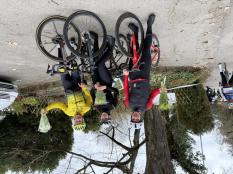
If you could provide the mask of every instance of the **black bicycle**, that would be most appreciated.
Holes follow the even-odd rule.
[[[48,65],[47,72],[52,75],[58,73],[57,69],[61,66],[61,63],[65,65],[68,70],[74,60],[78,65],[79,70],[85,73],[92,73],[92,69],[94,68],[94,57],[101,57],[105,51],[106,41],[106,30],[104,25],[100,18],[95,14],[91,12],[83,10],[81,10],[74,13],[67,18],[63,16],[54,15],[46,18],[38,25],[36,33],[36,40],[38,47],[44,55],[53,60],[60,63],[52,65],[53,66]],[[127,65],[129,61],[128,57],[125,57],[119,49],[117,45],[115,45],[113,51],[113,55],[106,63],[107,68],[109,69],[114,76],[118,76],[121,72],[123,68]],[[90,31],[93,31],[98,34],[98,41],[100,46],[98,50],[94,51],[93,47],[94,41],[90,36]],[[123,47],[128,50],[127,41],[124,35],[120,36],[122,48]]]
[[[74,13],[69,16],[66,21],[64,25],[63,33],[65,42],[67,46],[73,54],[80,58],[79,66],[84,72],[91,73],[94,66],[94,58],[100,57],[104,54],[106,46],[107,40],[107,35],[105,26],[101,19],[94,13],[89,11],[82,10]],[[118,76],[123,69],[129,61],[128,57],[125,57],[119,49],[116,44],[113,51],[113,55],[106,63],[107,68],[109,69],[114,76]],[[81,33],[81,42],[74,43],[76,45],[80,45],[77,49],[70,41],[71,36],[77,38],[72,35],[74,28],[79,28],[77,35],[78,38]],[[95,32],[98,36],[99,49],[94,50],[94,41],[91,36],[89,32]],[[121,42],[121,46],[128,49],[127,42],[126,38],[122,35],[120,36]],[[73,24],[76,27],[72,27]],[[74,39],[77,41],[79,39]]]

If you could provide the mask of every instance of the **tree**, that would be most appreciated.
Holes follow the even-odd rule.
[[[233,120],[233,110],[231,109],[224,108],[223,106],[219,105],[213,105],[212,110],[213,115],[215,115],[217,119],[218,120],[220,121],[218,125],[219,125],[218,128],[223,136],[223,142],[227,143],[231,148],[230,147],[232,155],[233,153]]]
[[[90,131],[95,132],[99,131],[100,127],[100,112],[99,112],[95,110],[91,109],[88,113],[85,114],[84,118],[86,123],[86,127],[84,131],[86,133],[88,133]]]
[[[135,163],[138,153],[139,147],[137,150],[136,148],[133,154],[132,153],[132,158],[130,163],[129,174],[133,174]],[[138,146],[139,144],[140,129],[136,129],[134,132],[134,138],[133,142],[134,146]]]
[[[44,172],[47,171],[51,171],[56,168],[60,159],[64,158],[66,156],[66,152],[62,151],[54,151],[54,147],[66,150],[67,151],[71,150],[73,139],[72,134],[73,130],[71,126],[71,120],[61,112],[53,112],[48,115],[52,128],[47,134],[42,134],[37,131],[40,118],[35,116],[36,115],[27,114],[19,116],[15,115],[7,115],[5,119],[0,122],[0,163],[0,172],[3,173],[8,170],[19,172],[27,172],[40,171]]]
[[[145,142],[145,140],[139,142],[139,138],[140,130],[135,131],[134,136],[134,141],[133,139],[134,144],[130,147],[126,146],[116,139],[115,140],[116,130],[118,128],[112,127],[112,130],[106,133],[104,132],[99,132],[104,136],[105,136],[110,140],[116,145],[124,150],[121,157],[120,157],[116,160],[117,159],[111,160],[106,160],[100,161],[102,160],[97,160],[92,157],[78,153],[77,153],[70,151],[65,151],[70,154],[71,154],[75,157],[79,158],[82,161],[83,165],[81,168],[76,171],[77,174],[96,173],[95,168],[96,167],[100,167],[106,169],[104,173],[104,174],[108,174],[112,172],[115,168],[126,174],[132,174],[133,172],[135,160],[137,156],[138,150]]]
[[[175,92],[177,99],[177,113],[179,122],[184,125],[187,129],[194,133],[199,135],[204,133],[213,129],[214,125],[214,120],[211,114],[209,102],[204,89],[202,85],[199,85],[191,87],[176,89]]]
[[[159,110],[153,107],[150,111],[146,112],[144,119],[146,142],[146,151],[147,161],[146,166],[145,173],[162,174],[160,173],[167,174],[171,174],[175,173],[171,159],[170,152],[167,139],[166,130],[164,121],[161,116],[161,114]]]
[[[168,174],[175,173],[173,167],[171,160],[175,160],[183,169],[183,170],[191,174],[202,174],[206,172],[206,169],[201,162],[202,157],[200,152],[192,153],[192,143],[195,141],[189,136],[188,131],[185,126],[181,125],[178,121],[175,112],[169,119],[169,111],[164,111],[161,113],[158,109],[154,108],[152,110],[146,113],[144,118],[145,120],[146,149],[147,158],[147,162],[146,166],[145,173],[161,173]]]
[[[201,174],[206,173],[206,169],[201,160],[202,160],[202,156],[200,152],[197,152],[193,153],[193,150],[192,145],[194,141],[190,136],[186,128],[178,122],[176,114],[176,113],[173,108],[170,112],[172,112],[172,116],[169,117],[169,111],[167,111],[162,112],[162,116],[166,119],[166,126],[168,141],[171,157],[174,160],[182,167],[184,171],[188,172],[190,174]]]

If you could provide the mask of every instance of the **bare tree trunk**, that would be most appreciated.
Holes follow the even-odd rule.
[[[161,116],[160,111],[154,108],[153,109],[147,112],[146,112],[144,120],[145,129],[146,143],[146,150],[147,160],[145,172],[147,174],[173,174],[175,173],[171,160],[169,148],[167,138],[165,125],[164,121]]]
[[[137,149],[136,149],[132,155],[132,159],[130,163],[130,167],[129,174],[133,174],[133,170],[134,170],[135,163],[138,153],[139,148]],[[133,139],[134,146],[139,145],[139,139],[140,133],[140,129],[135,129],[134,136],[134,141]]]

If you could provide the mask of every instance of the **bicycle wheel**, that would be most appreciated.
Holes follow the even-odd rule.
[[[36,32],[36,42],[38,47],[42,52],[45,55],[49,58],[56,61],[63,62],[63,58],[59,57],[58,54],[59,41],[64,41],[63,32],[63,27],[65,22],[67,18],[63,16],[56,15],[45,18],[38,26]],[[71,59],[74,59],[75,57],[73,54],[72,56],[70,50],[68,49],[66,45],[65,46],[65,52],[68,54],[66,55],[71,55],[70,60]],[[72,29],[80,36],[80,34],[77,28],[73,25],[71,25]],[[81,42],[81,38],[79,37],[77,41],[78,42],[80,43]]]
[[[116,40],[120,50],[122,51],[122,53],[128,57],[133,57],[131,49],[126,50],[121,44],[120,35],[124,35],[126,38],[132,34],[132,31],[128,28],[129,23],[133,23],[137,26],[139,30],[138,31],[138,39],[139,47],[137,51],[138,55],[141,51],[143,46],[144,34],[144,32],[143,27],[140,21],[137,16],[132,13],[128,12],[122,14],[118,19],[116,23],[115,30],[115,32]]]
[[[157,35],[153,33],[152,35],[152,39],[151,52],[151,62],[152,60],[151,66],[152,68],[156,68],[158,66],[160,59],[160,45]]]
[[[70,15],[67,19],[64,25],[63,33],[64,35],[64,39],[67,46],[71,51],[71,52],[77,56],[84,58],[88,58],[89,57],[88,53],[86,53],[84,54],[80,49],[76,49],[70,44],[69,40],[70,30],[68,30],[69,27],[71,23],[76,26],[79,26],[77,27],[82,35],[85,33],[92,31],[99,35],[98,36],[99,49],[95,50],[93,50],[93,40],[91,40],[92,44],[91,43],[93,54],[92,56],[95,57],[97,56],[103,51],[106,44],[106,36],[107,34],[106,29],[103,22],[102,21],[97,15],[89,11],[81,10],[82,11],[78,11]],[[85,43],[82,36],[82,42],[81,44],[85,44]],[[81,43],[76,43],[76,45],[77,45]]]

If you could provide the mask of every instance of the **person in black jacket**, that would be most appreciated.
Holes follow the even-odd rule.
[[[92,76],[93,86],[91,93],[93,99],[93,103],[96,109],[101,112],[101,117],[100,115],[101,121],[102,123],[106,123],[110,122],[111,118],[111,116],[110,111],[116,107],[118,103],[118,97],[119,93],[118,89],[112,87],[113,79],[111,74],[108,70],[105,64],[106,61],[113,56],[112,54],[115,41],[115,40],[112,36],[108,36],[107,39],[107,44],[103,54],[99,57],[95,57],[95,68]],[[91,36],[94,40],[94,50],[95,50],[99,49],[98,42],[98,36],[95,32],[90,32]]]
[[[160,94],[160,90],[159,88],[157,89],[151,90],[150,81],[151,59],[151,55],[152,33],[152,26],[154,22],[155,18],[155,14],[150,14],[147,21],[147,27],[146,36],[143,41],[143,48],[141,54],[140,63],[141,63],[138,68],[138,71],[133,71],[123,70],[124,91],[124,95],[125,99],[124,102],[125,106],[130,108],[132,110],[131,119],[130,121],[135,128],[136,129],[140,129],[141,126],[143,121],[143,114],[147,111],[151,109],[153,104],[153,100],[156,96]],[[138,46],[138,27],[133,23],[129,23],[128,27],[134,32],[137,43],[137,48]],[[132,61],[130,61],[129,64],[129,70],[131,70],[133,65]]]

